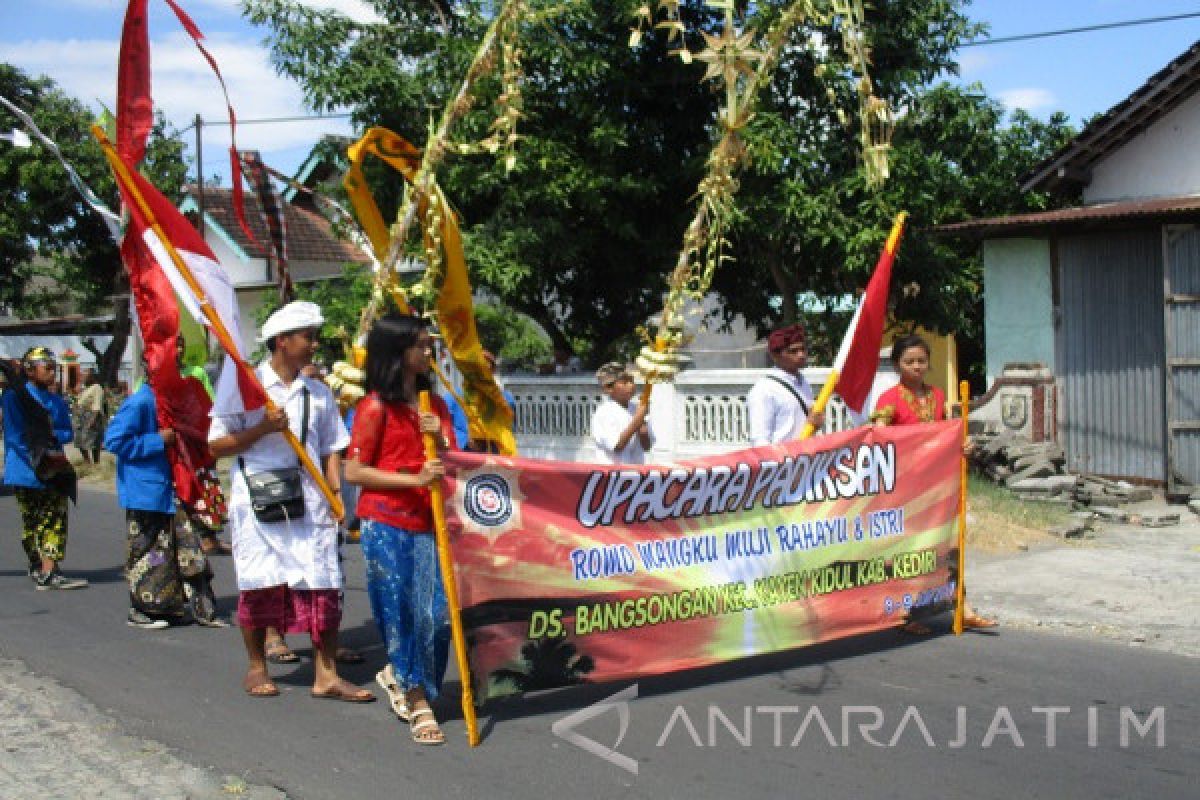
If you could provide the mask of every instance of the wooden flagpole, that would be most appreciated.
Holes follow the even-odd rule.
[[[953,629],[954,635],[962,635],[964,628],[965,589],[965,565],[967,496],[968,484],[968,461],[965,449],[968,441],[969,385],[968,381],[961,381],[959,388],[963,427],[962,442],[962,452],[960,456],[960,500],[958,518],[958,550],[956,595]]]
[[[452,635],[461,684],[461,705],[470,747],[476,747],[480,742],[476,717],[472,683],[461,619],[459,601],[445,518],[442,483],[439,479],[429,486],[439,561],[450,617]],[[437,447],[434,435],[427,433],[423,435],[426,459],[437,458]],[[419,410],[426,413],[432,413],[431,394],[423,390],[419,395]]]
[[[133,181],[128,168],[116,153],[101,127],[93,124],[91,131],[100,144],[111,168],[119,181],[125,187],[169,255],[173,263],[192,291],[214,335],[241,372],[252,380],[263,391],[268,412],[277,408],[266,394],[257,375],[240,356],[230,333],[209,301],[207,294],[162,229],[151,209]],[[325,478],[304,447],[288,427],[282,431],[287,442],[295,452],[304,468],[314,480],[329,504],[336,518],[340,520],[344,518],[344,509],[341,501],[326,482]]]

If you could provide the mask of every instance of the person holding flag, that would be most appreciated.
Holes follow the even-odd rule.
[[[885,426],[929,423],[947,419],[945,397],[941,389],[925,383],[924,378],[928,371],[931,351],[927,342],[918,335],[909,335],[896,341],[892,347],[891,360],[900,377],[899,383],[881,394],[876,402],[876,409],[869,417],[875,424]],[[983,617],[964,601],[963,612],[963,627],[971,629],[982,629],[994,627],[998,624],[995,620]],[[910,619],[903,625],[902,631],[914,635],[928,635],[933,631],[922,622]]]
[[[388,664],[375,678],[388,695],[394,713],[410,727],[411,740],[420,745],[439,745],[446,741],[429,704],[440,692],[448,660],[451,631],[448,602],[438,563],[430,486],[444,475],[444,466],[439,458],[426,458],[423,434],[437,435],[443,450],[451,445],[454,430],[444,399],[433,396],[431,413],[419,410],[418,393],[429,390],[433,342],[421,318],[390,313],[375,323],[367,339],[366,396],[358,404],[346,468],[347,480],[361,487],[358,509],[362,528],[361,543],[366,566],[367,588],[374,618],[387,648]]]
[[[61,573],[59,564],[65,556],[68,531],[68,498],[74,499],[74,473],[62,450],[73,437],[70,412],[64,399],[50,390],[58,375],[55,355],[45,347],[35,346],[26,352],[21,363],[24,374],[10,364],[4,364],[10,387],[0,396],[5,446],[3,483],[14,488],[23,523],[22,544],[28,560],[28,573],[38,590],[70,590],[87,588],[87,580],[68,578]]]
[[[217,616],[211,583],[212,573],[197,536],[182,514],[178,515],[171,465],[167,456],[167,448],[175,447],[180,435],[175,429],[160,427],[155,394],[146,382],[119,407],[106,432],[103,447],[117,457],[117,489],[119,505],[125,509],[128,529],[126,571],[130,594],[130,609],[126,624],[136,628],[151,630],[167,628],[171,620],[181,620],[188,606],[197,625],[217,628],[226,626]]]
[[[340,491],[340,452],[351,443],[331,391],[324,383],[301,374],[315,353],[324,319],[318,305],[297,300],[274,312],[262,326],[261,337],[271,356],[256,368],[257,378],[272,403],[248,410],[237,402],[222,403],[220,399],[238,394],[223,390],[224,375],[219,381],[208,441],[215,457],[235,456],[228,507],[239,598],[237,613],[249,662],[242,688],[253,697],[266,697],[280,694],[267,671],[265,643],[268,626],[285,633],[307,632],[313,641],[315,672],[311,695],[361,704],[376,699],[369,691],[351,685],[338,675],[335,656],[341,616],[342,569],[337,555],[338,515],[314,480],[297,467],[298,456],[280,434],[290,429],[312,462],[317,463],[334,495]],[[258,488],[273,484],[281,488],[284,503],[276,504]]]
[[[806,333],[802,324],[797,323],[776,329],[768,336],[768,351],[774,366],[752,386],[747,396],[747,410],[751,442],[754,447],[784,442],[799,438],[806,424],[819,428],[824,422],[824,412],[813,408],[814,400],[812,388],[802,373],[807,361]]]

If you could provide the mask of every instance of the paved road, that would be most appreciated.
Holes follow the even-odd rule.
[[[37,679],[96,706],[82,721],[111,733],[72,745],[97,751],[63,766],[97,782],[114,761],[127,761],[131,752],[150,753],[143,771],[161,775],[167,763],[181,764],[179,779],[209,789],[236,775],[259,797],[275,787],[293,798],[399,797],[746,798],[790,796],[851,797],[1077,798],[1192,797],[1200,754],[1196,659],[1023,630],[911,641],[890,632],[638,683],[617,759],[605,760],[553,734],[550,727],[573,712],[629,686],[615,685],[556,692],[490,705],[481,719],[486,740],[470,751],[454,701],[439,708],[451,743],[441,748],[416,748],[382,703],[361,707],[309,698],[310,664],[277,669],[282,698],[248,700],[238,686],[243,667],[238,631],[183,627],[155,633],[125,627],[125,591],[120,572],[123,524],[112,494],[85,490],[73,515],[67,571],[94,581],[87,592],[34,592],[22,568],[15,503],[0,497],[0,656],[27,666],[0,661],[0,717],[31,707],[51,720],[32,730],[0,725],[4,746],[11,756],[32,738],[64,736],[53,702],[41,702]],[[348,547],[347,641],[366,650],[370,663],[346,673],[366,686],[382,662],[363,590],[361,557]],[[618,713],[610,710],[576,726],[576,732],[610,747],[621,733]],[[228,559],[218,559],[218,596],[229,609],[235,596]],[[1127,723],[1122,745],[1122,709],[1151,728],[1146,739]],[[104,797],[169,796],[111,789]],[[144,743],[139,751],[117,732]],[[114,756],[109,741],[125,742]],[[1051,745],[1047,718],[1056,721]],[[208,796],[181,789],[177,796]]]

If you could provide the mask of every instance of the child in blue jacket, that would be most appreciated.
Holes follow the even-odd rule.
[[[177,525],[173,483],[166,449],[174,445],[176,435],[173,429],[159,427],[154,394],[147,383],[124,401],[110,422],[105,435],[104,448],[117,457],[117,490],[119,504],[125,509],[128,527],[126,573],[130,591],[129,626],[147,629],[167,628],[170,619],[181,619],[188,608],[197,623],[213,627],[226,625],[217,616],[211,584],[212,573],[198,537],[189,525]]]

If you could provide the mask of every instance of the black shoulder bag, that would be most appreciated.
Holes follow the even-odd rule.
[[[246,474],[243,459],[239,455],[238,463],[247,485],[253,511],[259,522],[268,523],[302,519],[305,514],[301,466],[266,470],[253,474]],[[304,386],[301,446],[305,446],[308,428],[310,406],[308,389]]]

